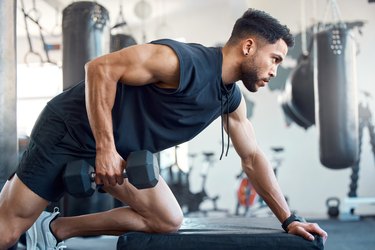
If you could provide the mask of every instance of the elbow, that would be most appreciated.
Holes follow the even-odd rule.
[[[90,73],[91,72],[95,72],[99,71],[96,69],[100,68],[100,63],[96,62],[98,61],[94,59],[95,60],[88,61],[90,62],[85,63],[84,67],[86,74]]]
[[[252,152],[247,154],[241,158],[243,163],[246,165],[252,165],[254,156],[255,155],[254,152]]]
[[[110,66],[103,61],[99,57],[88,62],[84,65],[86,81],[92,81],[92,79],[98,80],[98,82],[115,82],[118,80],[110,68]]]
[[[96,73],[96,70],[94,69],[97,65],[94,61],[90,61],[86,63],[85,63],[84,67],[85,73],[86,82],[88,82],[88,79],[92,76],[95,71]]]
[[[244,172],[247,173],[253,172],[256,165],[257,157],[257,156],[259,153],[257,147],[253,147],[250,151],[241,157],[242,165]]]
[[[93,63],[93,61],[91,60],[87,62],[84,64],[84,69],[86,70],[90,68]]]
[[[255,158],[255,154],[249,154],[247,155],[241,159],[242,161],[242,167],[244,172],[248,174],[249,173],[253,171],[254,171],[254,164]]]

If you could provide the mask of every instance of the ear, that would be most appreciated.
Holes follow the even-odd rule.
[[[244,41],[242,47],[242,51],[244,56],[247,56],[253,53],[254,50],[255,52],[255,40],[253,38],[249,38],[245,40]]]

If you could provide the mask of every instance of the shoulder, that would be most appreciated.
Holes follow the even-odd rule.
[[[212,57],[216,59],[215,55],[216,56],[220,54],[221,56],[221,52],[217,49],[219,48],[212,47],[208,47],[198,43],[187,43],[174,40],[170,39],[163,39],[159,40],[156,40],[151,42],[150,44],[154,44],[163,45],[170,48],[177,54],[180,59],[200,59],[200,60],[212,58]]]
[[[124,60],[138,61],[142,62],[146,62],[153,59],[160,59],[160,57],[171,57],[171,58],[175,57],[175,54],[173,50],[167,46],[163,46],[159,44],[139,44],[141,45],[136,45],[125,48],[117,52],[111,53],[114,57],[119,57],[119,59]]]
[[[234,112],[239,106],[241,102],[242,98],[242,93],[239,87],[236,83],[233,83],[226,86],[222,85],[221,86],[221,90],[223,94],[228,93],[229,95],[228,106],[229,104],[229,113]]]
[[[239,93],[239,95],[236,99],[237,103],[238,102],[235,109],[230,113],[229,114],[230,119],[231,119],[235,122],[247,121],[248,120],[246,114],[246,105],[245,100],[241,93]]]
[[[128,62],[129,66],[137,67],[138,65],[142,65],[150,69],[160,66],[161,67],[156,69],[159,70],[162,68],[166,68],[178,64],[178,60],[176,54],[172,49],[167,46],[156,44],[143,44],[141,45],[137,45],[125,48],[119,51],[115,56],[119,58],[119,61],[123,61]]]

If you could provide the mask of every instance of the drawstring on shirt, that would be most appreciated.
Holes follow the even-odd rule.
[[[229,115],[229,92],[224,84],[225,83],[222,83],[224,88],[226,92],[225,92],[227,112],[226,122],[227,128],[227,147],[226,151],[225,156],[227,156],[229,151],[230,137]],[[222,148],[220,157],[220,161],[222,159],[224,152],[224,127],[223,114],[224,116],[223,107],[223,95],[221,91],[221,126]]]

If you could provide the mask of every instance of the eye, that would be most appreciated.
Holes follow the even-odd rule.
[[[273,57],[273,62],[277,64],[280,64],[282,61],[283,60],[279,57]]]

